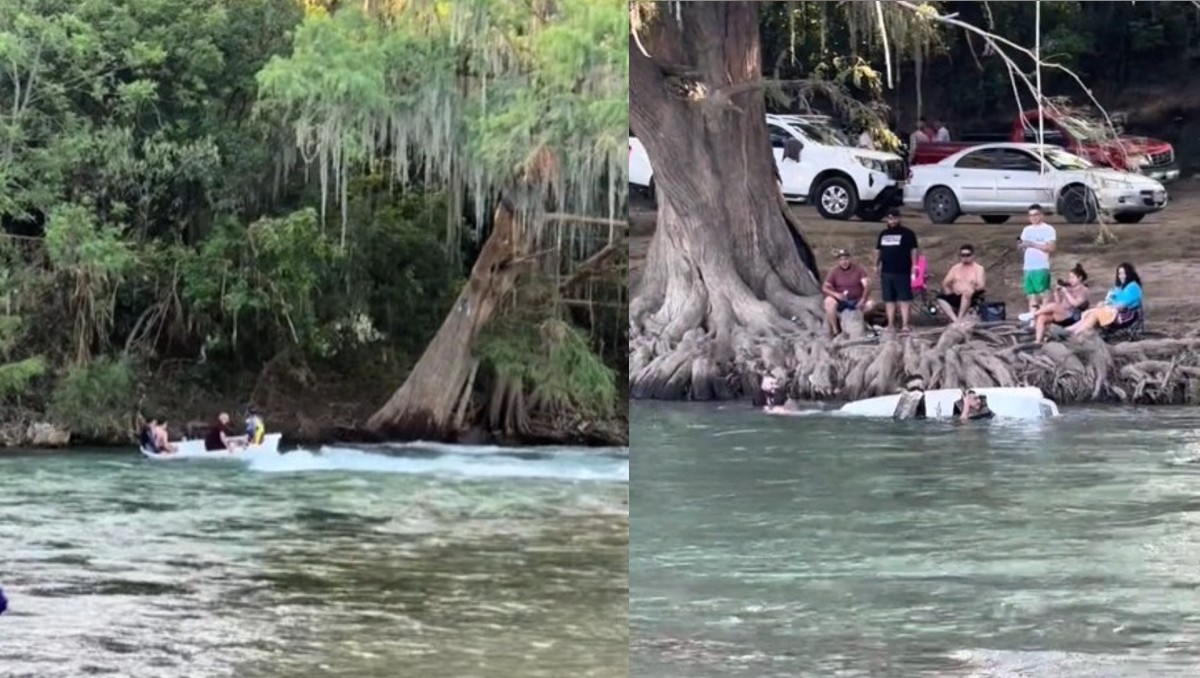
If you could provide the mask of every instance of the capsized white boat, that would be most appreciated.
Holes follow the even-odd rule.
[[[152,452],[144,448],[139,449],[144,456],[155,460],[164,461],[182,459],[235,459],[258,455],[271,454],[277,454],[282,435],[279,433],[265,434],[261,445],[251,445],[234,452],[222,450],[216,451],[206,451],[203,439],[186,440],[176,442],[176,451],[168,454],[160,454]]]
[[[979,396],[986,396],[989,409],[999,418],[1036,419],[1059,416],[1057,404],[1046,398],[1038,387],[991,387],[973,389]],[[839,410],[843,414],[872,417],[892,417],[900,400],[900,393],[855,401],[845,405]],[[938,389],[924,391],[926,418],[949,418],[953,416],[953,404],[961,398],[961,389]]]

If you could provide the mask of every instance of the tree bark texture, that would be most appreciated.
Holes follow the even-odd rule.
[[[658,219],[644,274],[631,303],[631,393],[633,397],[710,399],[735,397],[739,390],[733,378],[740,355],[755,353],[760,340],[809,334],[820,326],[819,289],[815,259],[779,189],[767,132],[761,79],[758,8],[753,2],[659,3],[656,16],[630,45],[630,125],[649,153],[657,187]]]
[[[406,380],[383,407],[368,420],[367,428],[392,439],[453,441],[458,434],[455,418],[457,407],[470,383],[474,361],[472,350],[478,336],[501,302],[513,290],[524,249],[514,210],[503,201],[495,212],[492,230],[473,267],[467,282],[445,320]]]

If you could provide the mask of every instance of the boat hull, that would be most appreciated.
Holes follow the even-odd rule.
[[[998,418],[1037,419],[1059,416],[1057,404],[1045,397],[1037,387],[996,387],[972,389],[979,395],[987,397],[988,407]],[[895,394],[856,401],[847,404],[840,409],[841,413],[855,416],[878,417],[891,417],[895,411],[901,394]],[[927,418],[952,418],[954,403],[962,397],[960,389],[939,389],[925,391],[925,406]]]
[[[266,454],[277,454],[282,435],[278,433],[265,435],[261,444],[248,446],[236,452],[224,451],[205,451],[204,439],[188,440],[176,442],[176,452],[167,454],[156,454],[141,447],[140,452],[148,458],[158,461],[165,461],[185,459],[235,459]]]

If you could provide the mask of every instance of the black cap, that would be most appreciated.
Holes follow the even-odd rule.
[[[901,216],[900,210],[897,208],[892,208],[888,210],[887,215],[889,217],[897,217],[897,218]]]
[[[837,250],[836,255],[837,258],[847,257],[851,256],[850,252],[846,249],[842,248]]]

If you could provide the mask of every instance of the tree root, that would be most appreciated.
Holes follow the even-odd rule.
[[[1027,342],[1027,332],[1010,326],[948,327],[936,335],[886,336],[871,344],[866,339],[822,339],[794,322],[780,334],[777,320],[758,328],[739,319],[729,331],[734,351],[731,360],[721,360],[714,351],[716,334],[694,326],[676,345],[661,341],[632,322],[631,359],[631,391],[634,398],[709,400],[749,396],[761,399],[758,383],[765,374],[775,375],[790,397],[803,400],[853,400],[898,392],[906,375],[921,375],[928,388],[1035,386],[1061,404],[1089,402],[1128,402],[1150,404],[1184,404],[1200,400],[1200,336],[1108,344],[1094,335],[1075,341],[1038,345]]]

